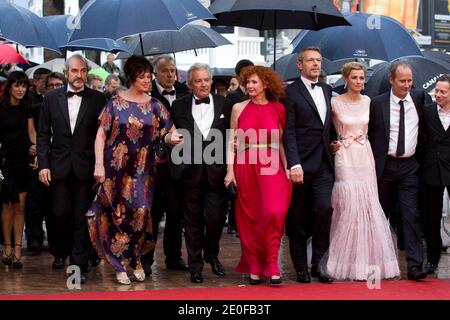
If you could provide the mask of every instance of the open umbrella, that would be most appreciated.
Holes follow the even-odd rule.
[[[56,58],[45,63],[29,69],[25,71],[29,78],[33,77],[34,71],[38,68],[45,68],[50,70],[54,72],[57,72],[64,73],[66,61],[62,58]],[[87,58],[89,68],[92,69],[100,68],[100,66],[93,62],[88,59]]]
[[[443,74],[450,72],[450,71],[442,65],[436,62],[423,57],[411,56],[413,57],[402,57],[402,60],[405,60],[411,64],[413,73],[413,84],[414,88],[424,90],[428,92],[432,91],[435,87],[436,79]],[[389,64],[387,64],[373,73],[366,85],[366,94],[371,97],[381,94],[390,90],[391,86],[388,78]]]
[[[144,55],[154,55],[166,53],[170,53],[201,48],[212,48],[224,45],[233,44],[211,28],[194,24],[189,24],[178,30],[157,31],[146,33],[142,36],[142,40],[144,51]],[[134,38],[129,42],[129,46],[132,50],[133,54],[141,55],[141,39],[139,36]],[[122,53],[117,56],[120,59],[128,58],[132,54]]]
[[[349,25],[349,23],[342,15],[334,5],[331,0],[265,0],[216,0],[208,9],[216,16],[217,20],[211,23],[215,25],[238,26],[262,30],[273,30],[276,36],[276,29],[304,29],[317,30],[328,27],[339,25]],[[275,46],[274,51],[274,63],[276,60],[276,41],[274,41]]]
[[[448,69],[450,69],[450,54],[448,54],[444,52],[439,51],[425,50],[426,51],[422,51],[423,56],[428,59],[439,63],[444,65]]]
[[[70,42],[69,39],[72,31],[69,27],[72,21],[74,21],[75,17],[70,15],[55,15],[49,16],[42,17],[51,31],[53,36],[56,41],[59,48],[61,49],[65,48],[71,51],[91,49],[92,50],[97,50],[115,53],[124,51],[129,52],[130,48],[121,40],[116,41],[116,40],[102,38],[86,39],[82,39]]]
[[[201,3],[196,0],[91,0],[84,5],[80,13],[79,23],[74,25],[71,41],[90,38],[107,38],[115,40],[130,36],[152,31],[163,30],[178,30],[188,23],[196,20],[205,19],[214,19],[214,17]]]
[[[344,15],[352,26],[338,26],[329,28],[315,32],[311,32],[307,30],[301,31],[291,43],[294,47],[293,52],[298,52],[303,48],[309,46],[317,46],[321,48],[323,57],[327,58],[333,61],[336,60],[352,58],[369,58],[387,61],[391,61],[399,57],[412,55],[423,56],[415,40],[403,26],[393,18],[381,15],[374,15],[363,13],[352,13]]]
[[[0,43],[0,64],[13,63],[24,63],[28,64],[28,61],[10,45],[2,43]]]
[[[22,7],[2,0],[0,3],[0,39],[27,47],[43,47],[54,51],[60,53],[59,49],[49,29],[41,17]]]

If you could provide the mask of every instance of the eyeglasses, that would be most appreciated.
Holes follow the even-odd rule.
[[[49,84],[48,83],[47,88],[53,89],[62,87],[65,85],[62,83],[57,83],[53,84]]]

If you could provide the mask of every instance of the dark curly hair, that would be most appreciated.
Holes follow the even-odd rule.
[[[260,66],[247,66],[243,76],[244,84],[246,84],[249,77],[255,74],[259,77],[266,87],[267,87],[265,92],[266,98],[270,101],[277,101],[285,97],[285,87],[282,79],[279,74],[272,69],[268,67]]]
[[[14,84],[22,85],[22,84],[26,85],[27,89],[25,94],[23,98],[20,102],[20,106],[27,109],[31,109],[31,100],[29,95],[30,83],[28,77],[24,72],[20,71],[12,71],[9,75],[4,86],[3,94],[0,98],[0,103],[5,107],[11,107],[11,89]]]
[[[127,80],[130,85],[136,81],[137,77],[141,74],[145,72],[149,72],[153,75],[153,67],[152,65],[145,57],[141,56],[134,55],[127,59],[123,69]]]

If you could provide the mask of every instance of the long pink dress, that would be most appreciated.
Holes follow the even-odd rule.
[[[282,142],[279,136],[279,129],[285,127],[285,108],[281,103],[273,102],[263,105],[258,105],[250,101],[240,115],[238,121],[238,128],[246,133],[257,132],[256,136],[245,138],[246,146],[243,146],[245,143],[240,141],[235,161],[234,170],[238,192],[236,204],[236,220],[241,242],[242,253],[240,261],[236,268],[236,272],[265,276],[280,275],[278,263],[278,257],[281,240],[284,230],[286,216],[290,202],[292,186],[287,177],[281,161],[279,146]],[[273,147],[263,147],[272,143]]]
[[[333,121],[340,140],[340,148],[335,157],[335,172],[336,178],[332,195],[332,204],[334,209],[330,233],[330,242],[329,251],[325,258],[326,273],[339,280],[366,280],[369,276],[374,277],[379,276],[383,279],[399,277],[400,272],[392,234],[387,220],[378,199],[377,183],[374,159],[370,143],[367,139],[367,134],[370,110],[370,98],[362,95],[362,102],[354,103],[348,103],[336,98],[332,98],[332,107]]]

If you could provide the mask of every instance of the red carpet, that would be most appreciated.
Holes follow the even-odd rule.
[[[283,285],[279,287],[271,287],[267,285],[214,288],[205,288],[162,290],[132,291],[123,292],[90,292],[55,294],[18,295],[0,296],[0,300],[450,300],[450,280],[436,279],[432,279],[419,282],[406,280],[400,281],[386,281],[381,283],[381,289],[368,289],[365,282],[345,282],[330,284],[311,284],[307,285],[295,284]]]

